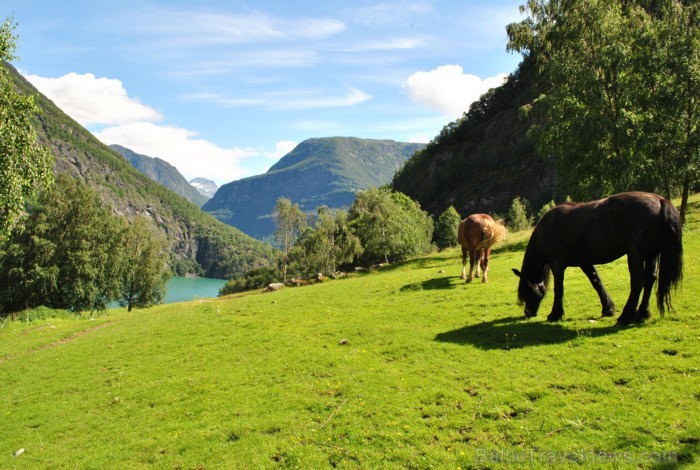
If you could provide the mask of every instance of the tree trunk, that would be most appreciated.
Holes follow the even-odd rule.
[[[683,182],[681,202],[680,211],[681,225],[684,226],[685,222],[689,195],[690,189],[690,178],[687,173]]]

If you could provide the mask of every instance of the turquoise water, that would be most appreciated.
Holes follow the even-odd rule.
[[[217,297],[219,289],[226,284],[225,280],[198,277],[172,277],[167,284],[167,293],[162,303],[170,303]]]
[[[226,280],[196,277],[171,277],[167,283],[167,292],[162,303],[171,303],[187,301],[206,298],[214,298],[218,296],[219,289],[225,285]],[[119,308],[118,302],[114,302],[106,308]]]

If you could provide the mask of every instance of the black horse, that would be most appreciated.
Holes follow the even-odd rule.
[[[518,305],[525,305],[525,317],[535,316],[548,285],[550,270],[554,277],[554,302],[547,321],[559,321],[563,316],[563,285],[565,268],[578,265],[587,276],[600,298],[603,316],[613,316],[614,306],[599,277],[594,265],[609,263],[627,254],[631,285],[630,294],[617,323],[623,326],[650,318],[649,303],[652,288],[658,276],[657,305],[662,316],[666,307],[671,308],[671,290],[681,281],[683,266],[682,228],[679,213],[668,200],[655,194],[642,192],[629,192],[586,203],[566,203],[556,206],[545,214],[536,226],[527,246],[521,270],[512,270],[520,278],[518,288]],[[643,290],[642,300],[638,307],[639,297]]]

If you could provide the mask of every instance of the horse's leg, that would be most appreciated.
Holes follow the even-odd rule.
[[[653,286],[657,278],[656,274],[657,262],[657,256],[655,255],[646,259],[645,266],[645,275],[644,288],[641,302],[639,306],[637,321],[643,321],[647,320],[651,317],[651,313],[649,309],[649,303]]]
[[[482,272],[483,272],[482,283],[487,283],[488,281],[487,275],[489,259],[491,250],[490,247],[488,247],[483,249],[481,262]]]
[[[598,295],[602,306],[602,317],[614,316],[614,304],[603,285],[602,281],[599,276],[596,269],[593,265],[585,265],[580,267],[588,278]]]
[[[475,248],[470,246],[469,251],[469,273],[466,279],[467,284],[468,283],[472,281],[474,276],[474,267],[476,255],[476,250]]]
[[[563,305],[564,285],[563,287],[564,279],[564,273],[567,266],[551,266],[551,269],[554,280],[554,297],[552,309],[547,318],[549,322],[559,321],[563,318],[564,312]]]
[[[483,249],[479,246],[477,246],[474,251],[475,257],[474,256],[475,273],[475,277],[478,278],[481,276],[480,270],[482,257],[483,257]]]
[[[617,325],[627,325],[637,320],[638,316],[637,307],[640,295],[644,287],[645,281],[644,259],[639,254],[628,253],[628,267],[630,274],[630,294],[621,314],[617,321]]]
[[[468,251],[463,245],[462,248],[462,266],[461,279],[466,279],[466,266]]]

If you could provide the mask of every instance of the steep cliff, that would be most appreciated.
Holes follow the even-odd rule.
[[[555,197],[555,174],[553,164],[538,154],[527,133],[533,120],[522,112],[522,107],[532,102],[535,96],[531,71],[527,63],[521,63],[520,67],[501,87],[493,89],[474,104],[463,118],[447,125],[437,137],[423,150],[410,159],[392,181],[393,188],[406,194],[420,203],[422,207],[436,217],[452,204],[463,217],[475,212],[506,213],[516,195],[528,199],[536,209]]]

